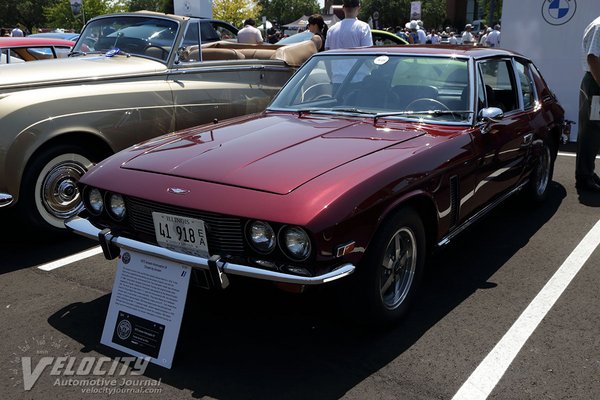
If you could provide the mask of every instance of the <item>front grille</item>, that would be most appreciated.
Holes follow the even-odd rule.
[[[126,203],[130,228],[139,234],[142,234],[147,240],[157,244],[155,237],[154,226],[152,215],[152,211],[194,218],[202,220],[205,226],[207,237],[209,252],[210,254],[227,255],[240,255],[244,254],[244,246],[242,222],[239,218],[168,205],[144,200],[136,198],[125,198]]]

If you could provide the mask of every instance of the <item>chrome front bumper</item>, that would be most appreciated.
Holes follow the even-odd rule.
[[[278,282],[305,285],[317,285],[327,283],[348,276],[354,272],[355,266],[349,263],[341,265],[331,272],[322,275],[309,277],[300,276],[222,261],[218,256],[214,256],[209,259],[177,252],[158,246],[119,236],[114,236],[108,229],[102,230],[96,227],[86,219],[76,216],[64,222],[67,229],[73,232],[93,240],[99,240],[106,258],[113,259],[119,255],[114,249],[118,248],[150,255],[163,259],[182,264],[195,268],[205,270],[218,277],[223,287],[227,285],[227,274],[236,275]]]

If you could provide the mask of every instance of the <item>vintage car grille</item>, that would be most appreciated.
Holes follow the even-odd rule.
[[[210,254],[229,255],[242,255],[244,252],[244,246],[242,222],[239,218],[167,205],[134,198],[126,198],[126,202],[129,218],[130,227],[135,231],[144,235],[146,239],[156,244],[152,211],[201,219],[204,223],[207,234],[208,246]]]

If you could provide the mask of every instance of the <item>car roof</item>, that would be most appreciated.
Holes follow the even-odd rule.
[[[0,37],[0,47],[20,47],[43,46],[73,46],[76,42],[68,40],[51,38],[29,37]]]
[[[196,17],[191,17],[172,14],[169,14],[151,11],[142,10],[142,11],[129,12],[123,13],[114,13],[101,15],[93,18],[89,21],[93,20],[106,18],[125,17],[150,17],[165,18],[174,20],[179,21],[183,21],[188,20]]]
[[[28,37],[55,38],[61,39],[72,40],[72,38],[76,38],[81,34],[73,32],[43,32],[45,33],[41,33],[31,34],[26,37]]]
[[[433,45],[420,45],[398,46],[379,46],[330,50],[325,53],[331,54],[368,53],[409,54],[418,55],[451,56],[461,56],[476,59],[497,56],[503,56],[527,58],[518,53],[504,49],[484,47],[480,47],[469,45],[452,45],[437,44]]]

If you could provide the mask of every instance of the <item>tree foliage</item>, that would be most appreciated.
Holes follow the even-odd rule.
[[[305,15],[309,15],[320,12],[319,4],[317,0],[259,0],[258,2],[262,7],[264,16],[266,16],[269,21],[276,22],[281,25],[292,22]]]
[[[112,2],[105,0],[83,0],[82,12],[78,15],[73,15],[69,0],[60,0],[50,6],[44,7],[43,11],[46,23],[38,27],[71,29],[78,31],[82,28],[85,18],[85,21],[97,16],[115,12],[122,12],[126,10],[126,5],[122,2]]]
[[[228,22],[235,26],[240,27],[247,18],[252,18],[260,20],[261,9],[257,2],[252,0],[213,0],[213,18],[223,20]]]
[[[43,8],[56,2],[58,0],[2,0],[0,3],[0,24],[4,27],[13,27],[18,25],[30,32],[36,27],[45,22],[45,18],[43,14]]]

